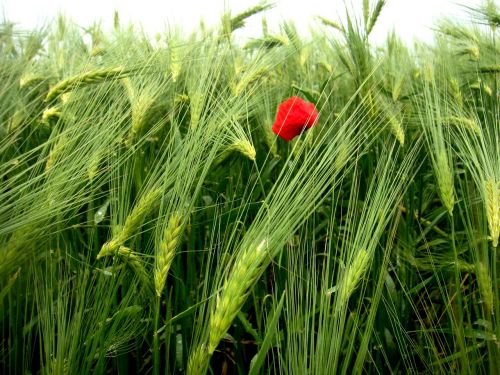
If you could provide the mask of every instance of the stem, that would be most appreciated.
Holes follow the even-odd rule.
[[[154,321],[153,344],[153,375],[160,375],[160,345],[158,335],[158,326],[160,313],[161,297],[157,296],[155,299],[154,314]]]

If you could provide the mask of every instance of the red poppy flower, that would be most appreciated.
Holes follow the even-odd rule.
[[[293,96],[288,99],[279,105],[276,118],[272,128],[272,131],[286,141],[290,141],[297,135],[301,134],[304,129],[307,129],[317,124],[318,112],[314,104],[305,101],[299,97]]]

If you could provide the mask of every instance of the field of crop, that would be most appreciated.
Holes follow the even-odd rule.
[[[393,32],[379,48],[370,45],[370,34],[385,3],[379,0],[339,23],[321,18],[310,36],[301,36],[291,22],[283,22],[279,33],[270,33],[264,21],[261,35],[243,42],[233,36],[249,16],[268,10],[263,4],[240,14],[225,14],[218,29],[201,28],[190,35],[171,30],[152,39],[115,17],[114,30],[104,32],[97,24],[84,30],[62,17],[42,31],[26,32],[5,21],[0,28],[0,374],[384,374],[498,374],[500,370],[499,234],[500,223],[500,13],[492,0],[482,8],[470,9],[470,24],[442,20],[436,27],[435,43],[405,46]],[[288,142],[279,129],[290,126],[295,137]]]

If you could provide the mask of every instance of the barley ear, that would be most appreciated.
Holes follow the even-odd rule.
[[[350,297],[356,289],[359,283],[367,271],[371,257],[371,256],[366,250],[362,249],[357,252],[357,253],[351,263],[344,272],[340,285],[338,299],[338,306],[342,309],[348,302]]]
[[[441,199],[449,214],[452,215],[455,201],[454,194],[454,186],[453,175],[451,167],[447,156],[445,151],[442,150],[437,153],[435,164],[436,173],[438,185],[440,191]]]
[[[267,249],[267,240],[263,240],[256,248],[245,251],[238,259],[229,277],[224,284],[220,295],[218,296],[215,308],[211,316],[209,324],[210,330],[208,348],[209,355],[212,355],[221,340],[227,332],[232,322],[243,305],[251,288],[255,283],[260,274],[265,261],[269,256]]]
[[[476,272],[478,285],[482,300],[486,311],[489,316],[493,313],[493,298],[494,300],[493,294],[492,281],[487,268],[483,263],[479,263],[476,267]]]
[[[45,124],[50,126],[53,123],[57,122],[61,117],[61,113],[59,108],[55,107],[51,107],[46,109],[45,109],[43,113],[42,114],[42,122]]]
[[[142,197],[134,207],[126,219],[124,226],[117,235],[103,245],[96,258],[99,259],[105,256],[113,256],[117,251],[141,226],[145,218],[158,204],[162,195],[162,189],[153,189]]]
[[[201,375],[206,374],[210,359],[210,356],[207,351],[206,347],[203,343],[202,345],[198,346],[195,350],[190,356],[188,363],[187,370],[187,375]]]
[[[73,90],[81,86],[100,83],[107,81],[124,77],[129,72],[123,67],[116,67],[114,68],[99,69],[76,75],[65,79],[59,82],[49,90],[45,100],[49,102],[55,99],[62,94]]]
[[[175,255],[175,251],[179,241],[179,237],[181,233],[181,217],[175,212],[171,217],[166,227],[162,241],[160,242],[156,257],[156,260],[154,276],[154,280],[156,295],[160,297],[165,284],[170,267]]]
[[[478,124],[475,120],[464,117],[454,116],[447,116],[442,119],[442,124],[445,125],[465,128],[477,134],[479,134],[481,130],[480,131],[480,127]]]
[[[117,252],[118,256],[129,266],[141,282],[148,292],[152,293],[152,286],[149,275],[144,266],[141,262],[140,258],[137,254],[132,252],[129,248],[124,246],[120,246]]]
[[[213,354],[221,340],[227,332],[232,322],[243,305],[249,293],[251,288],[255,283],[260,275],[269,258],[269,254],[267,250],[268,243],[265,238],[256,248],[249,249],[243,252],[238,258],[228,278],[227,278],[217,299],[209,321],[209,332],[208,345],[202,343],[191,355],[189,361],[188,374],[202,374],[208,365],[211,355]]]
[[[272,5],[266,4],[261,4],[263,5],[258,5],[248,9],[243,12],[238,14],[234,17],[230,18],[228,21],[229,24],[224,25],[226,29],[224,33],[230,33],[235,30],[241,28],[245,25],[245,20],[254,15],[272,8]]]
[[[254,147],[249,140],[245,139],[238,139],[226,147],[214,162],[215,166],[221,163],[232,153],[237,152],[245,156],[250,160],[254,161],[256,157],[256,151]]]
[[[373,12],[370,17],[368,24],[366,32],[368,36],[372,31],[381,13],[386,1],[384,0],[378,0],[378,1],[375,6],[375,8]]]
[[[494,179],[490,179],[484,182],[484,192],[487,220],[489,228],[491,241],[492,241],[493,247],[497,247],[499,239],[500,233],[500,181],[495,181]]]

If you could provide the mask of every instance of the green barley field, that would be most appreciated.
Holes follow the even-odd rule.
[[[2,20],[0,31],[0,374],[500,374],[499,234],[500,226],[500,10],[492,0],[468,11],[469,23],[443,19],[435,25],[435,42],[404,45],[394,32],[379,47],[371,44],[370,34],[384,8],[385,0],[364,1],[361,15],[348,14],[342,21],[319,18],[311,36],[300,35],[292,22],[283,22],[278,33],[270,33],[264,20],[260,34],[243,41],[233,35],[253,14],[264,13],[272,5],[260,4],[240,14],[224,13],[218,28],[203,27],[193,32],[169,31],[150,39],[137,27],[123,24],[115,13],[114,28],[105,31],[97,24],[83,29],[61,16],[43,30],[28,31]],[[295,137],[287,142],[275,128],[294,126]],[[279,105],[289,99],[303,107]]]

